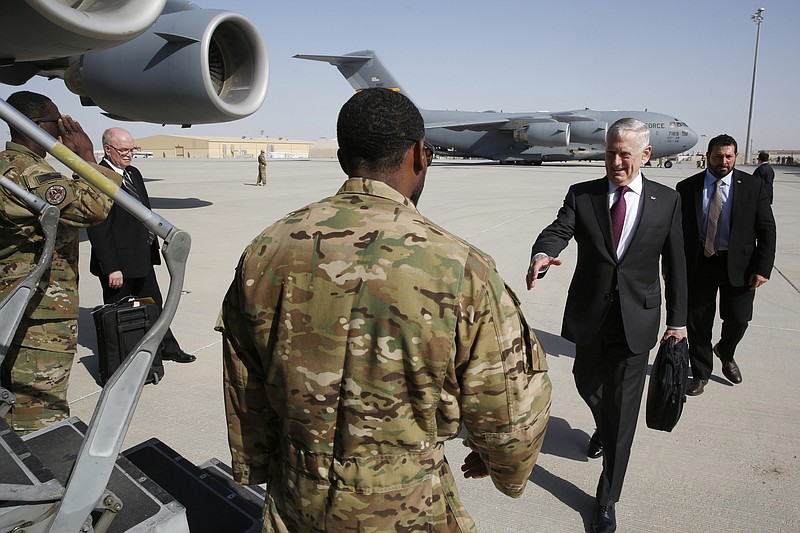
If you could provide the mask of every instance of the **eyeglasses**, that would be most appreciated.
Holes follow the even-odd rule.
[[[62,118],[60,117],[41,117],[37,118],[32,118],[31,120],[37,124],[42,123],[56,123]]]
[[[435,150],[434,146],[424,140],[424,150],[426,161],[427,166],[431,165]],[[404,138],[415,143],[419,142],[419,139],[416,139],[409,137]]]
[[[121,149],[109,144],[105,145],[108,146],[112,148],[117,151],[120,155],[124,156],[125,155],[131,155],[134,151],[134,149],[132,148],[125,149]]]

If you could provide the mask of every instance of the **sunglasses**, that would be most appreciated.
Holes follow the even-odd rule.
[[[37,124],[42,123],[56,123],[62,118],[60,117],[41,117],[37,118],[32,118],[31,120]]]
[[[427,166],[431,165],[433,157],[435,153],[435,149],[433,145],[424,140],[424,150],[426,161]],[[415,143],[419,142],[419,139],[416,139],[409,137],[404,138]]]

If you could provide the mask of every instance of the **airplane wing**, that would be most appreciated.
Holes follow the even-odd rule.
[[[455,131],[486,131],[502,129],[510,120],[503,118],[497,119],[482,120],[466,121],[447,121],[428,123],[424,124],[426,129],[435,129],[439,128],[448,129]]]
[[[571,111],[567,112],[551,113],[552,118],[558,121],[563,122],[597,121],[596,118],[577,113]]]
[[[500,130],[515,130],[526,126],[533,123],[552,123],[563,122],[554,115],[547,114],[542,116],[503,116],[502,114],[492,113],[493,118],[486,118],[432,122],[426,122],[426,129],[442,128],[457,131],[468,131],[484,132]]]

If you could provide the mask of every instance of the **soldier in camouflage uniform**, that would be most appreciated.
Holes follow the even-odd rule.
[[[525,321],[516,298],[500,277],[491,258],[423,217],[416,208],[432,152],[425,145],[422,115],[404,95],[385,89],[367,89],[353,96],[342,108],[338,121],[339,160],[349,178],[334,196],[295,211],[268,228],[246,248],[222,306],[217,329],[222,330],[226,410],[235,479],[244,484],[267,483],[263,531],[319,532],[324,531],[476,531],[474,523],[460,501],[452,471],[444,455],[444,442],[458,436],[464,424],[471,451],[462,467],[466,478],[490,476],[497,490],[512,497],[520,497],[538,456],[549,415],[551,389],[543,349]]]
[[[64,176],[54,170],[45,160],[45,151],[11,126],[11,140],[0,154],[0,173],[60,209],[61,215],[56,244],[50,268],[43,276],[30,302],[0,370],[0,383],[16,395],[16,402],[6,417],[6,421],[18,434],[24,434],[68,417],[67,387],[70,370],[77,346],[79,229],[100,222],[105,218],[112,203],[110,199],[79,179]],[[0,187],[0,300],[36,266],[44,241],[38,219],[10,191]],[[68,116],[62,116],[54,103],[45,96],[25,91],[13,94],[8,99],[8,103],[38,124],[53,137],[58,136],[65,145],[87,161],[94,163],[92,143],[77,122]],[[119,184],[122,180],[114,173],[103,168],[102,172]]]

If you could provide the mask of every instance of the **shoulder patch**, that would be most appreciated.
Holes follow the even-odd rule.
[[[38,186],[47,184],[49,182],[56,180],[63,180],[64,178],[60,173],[56,172],[50,172],[48,173],[44,173],[29,175],[28,178],[29,187],[34,188],[38,187]]]
[[[64,202],[67,196],[66,188],[62,185],[57,184],[51,186],[45,191],[44,198],[48,203],[55,206],[59,205]]]

